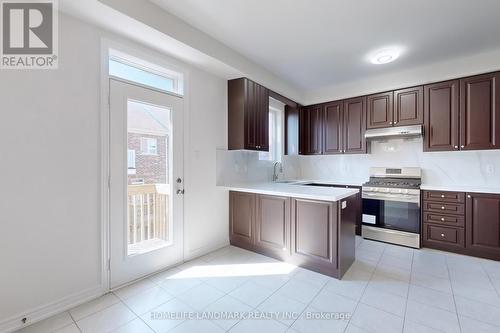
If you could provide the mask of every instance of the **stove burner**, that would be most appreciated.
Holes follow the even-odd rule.
[[[365,183],[364,186],[383,187],[407,188],[419,188],[421,184],[421,179],[413,179],[393,178],[371,177],[370,178],[369,182]]]

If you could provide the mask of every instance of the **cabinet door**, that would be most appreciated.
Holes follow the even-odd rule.
[[[367,153],[366,145],[366,141],[364,137],[366,126],[366,97],[360,97],[347,100],[344,101],[344,153]]]
[[[307,262],[308,265],[329,266],[336,269],[337,263],[337,229],[335,229],[337,216],[337,206],[332,202],[302,199],[293,199],[292,230],[292,254],[298,262]]]
[[[423,110],[423,86],[394,91],[394,126],[399,126],[418,125],[423,124],[424,113]]]
[[[466,204],[466,246],[471,253],[476,255],[493,259],[500,260],[500,195],[490,194],[467,193]]]
[[[259,247],[264,251],[272,251],[278,256],[289,255],[290,247],[290,198],[286,197],[263,195],[257,195],[257,199],[256,230],[255,245]]]
[[[253,241],[255,215],[255,199],[256,195],[252,193],[230,191],[230,204],[229,211],[230,215],[229,219],[230,227],[230,240],[231,244],[247,248],[251,248]]]
[[[244,121],[245,127],[245,149],[257,150],[258,142],[258,116],[257,112],[258,98],[258,85],[251,80],[245,79],[245,117]]]
[[[339,101],[335,102],[328,103],[324,105],[323,124],[323,153],[328,154],[337,154],[343,152],[343,101]]]
[[[462,150],[487,149],[496,149],[500,148],[500,73],[494,73],[471,77],[460,80],[460,142]]]
[[[388,92],[367,96],[367,129],[391,127],[393,123],[393,92]]]
[[[304,153],[308,155],[322,154],[322,105],[317,105],[305,108],[303,117],[304,119]]]
[[[459,149],[459,111],[458,107],[459,97],[459,84],[458,80],[453,80],[424,86],[424,120],[425,124],[424,139],[424,151],[450,151]]]
[[[256,112],[257,114],[257,142],[258,150],[263,151],[269,151],[269,94],[268,89],[262,86],[258,85],[256,90],[257,106]]]

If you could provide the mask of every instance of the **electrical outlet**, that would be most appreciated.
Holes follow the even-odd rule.
[[[495,171],[494,165],[492,164],[487,164],[486,167],[486,173],[489,174],[493,174]]]

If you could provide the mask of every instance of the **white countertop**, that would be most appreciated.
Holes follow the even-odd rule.
[[[421,184],[421,190],[428,190],[443,191],[466,192],[477,193],[481,193],[500,194],[500,187],[483,187],[471,186],[449,185],[439,185],[425,184]]]
[[[224,186],[230,190],[235,191],[254,193],[292,197],[317,200],[332,201],[338,201],[355,194],[360,191],[357,189],[337,188],[329,187],[307,186],[297,184],[303,183],[303,181],[299,181],[292,183],[267,182],[265,183],[246,183],[226,185]],[[322,181],[321,183],[326,183]]]

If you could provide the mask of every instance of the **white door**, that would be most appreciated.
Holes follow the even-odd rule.
[[[183,260],[183,98],[110,78],[110,284],[113,288],[170,266]]]

